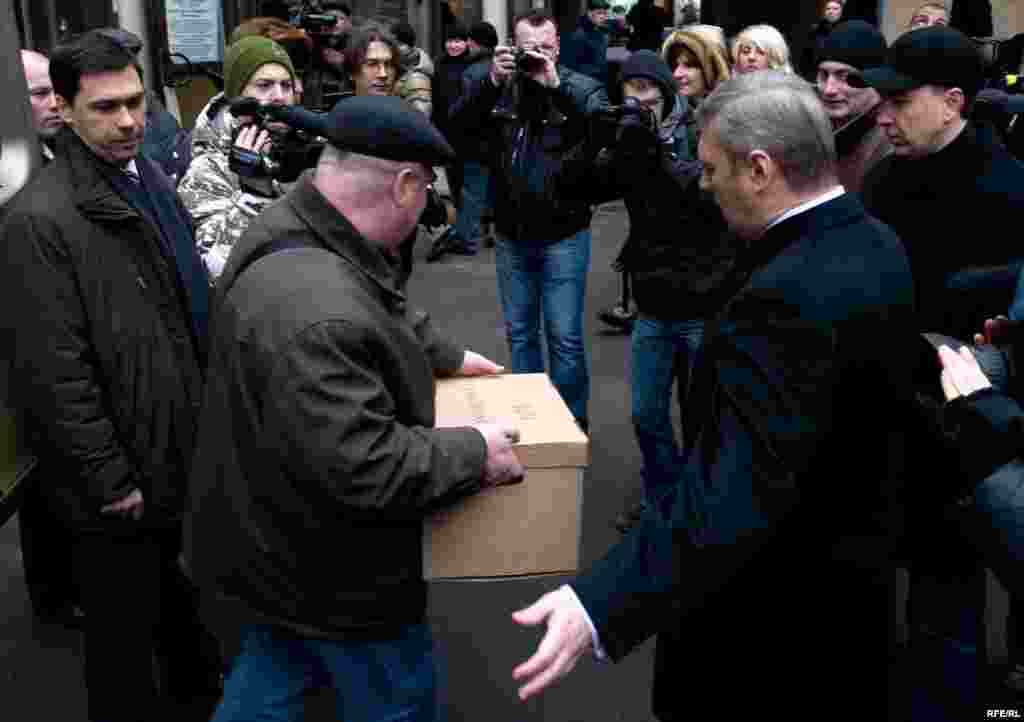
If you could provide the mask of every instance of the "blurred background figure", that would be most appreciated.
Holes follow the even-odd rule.
[[[566,67],[589,76],[603,83],[608,83],[608,49],[609,43],[607,26],[610,4],[605,0],[587,0],[586,11],[578,20],[575,29],[561,37],[561,63]]]
[[[777,70],[784,72],[793,72],[788,44],[780,32],[771,25],[753,25],[742,30],[733,41],[732,50],[733,69],[735,73],[740,74],[766,69]]]

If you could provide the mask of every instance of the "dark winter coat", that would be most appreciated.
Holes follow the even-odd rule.
[[[5,250],[0,282],[5,291],[6,325],[14,334],[11,386],[13,401],[22,414],[34,453],[41,459],[49,502],[66,523],[79,530],[109,532],[126,524],[100,514],[100,509],[139,488],[145,500],[145,524],[162,524],[181,518],[202,390],[206,337],[197,336],[190,308],[190,293],[208,288],[204,270],[195,250],[190,218],[161,169],[141,155],[135,160],[151,197],[162,194],[176,215],[186,240],[167,249],[158,227],[113,190],[111,175],[119,172],[99,160],[69,129],[57,138],[56,160],[44,167],[12,203],[2,231]],[[197,286],[181,284],[178,262],[201,280]]]
[[[593,168],[585,168],[576,186],[590,193],[592,202],[599,203],[620,197],[624,198],[629,217],[629,235],[617,261],[631,276],[633,296],[640,313],[664,320],[702,319],[721,307],[732,289],[726,282],[732,272],[737,249],[718,207],[698,186],[703,165],[695,158],[691,148],[695,131],[692,112],[684,101],[676,100],[682,115],[669,138],[660,143],[652,136],[652,154],[632,153],[618,145],[601,151]]]
[[[604,84],[608,84],[608,34],[594,24],[588,15],[584,15],[579,18],[576,29],[561,38],[559,61],[565,67],[588,76]]]
[[[490,162],[492,155],[493,129],[487,120],[484,125],[473,127],[462,127],[459,132],[455,134],[453,146],[462,160],[472,160],[486,163]],[[493,52],[486,50],[473,56],[475,61],[465,70],[462,76],[462,89],[460,93],[460,97],[476,84],[481,82],[489,75],[493,59]]]
[[[473,57],[468,49],[461,55],[456,58],[444,53],[434,60],[435,71],[432,81],[432,122],[454,146],[458,140],[457,135],[453,134],[449,122],[449,113],[463,91],[462,75],[473,63]]]
[[[664,9],[654,4],[652,0],[640,0],[627,14],[626,18],[627,22],[632,28],[630,39],[627,46],[630,51],[645,49],[660,52],[665,29],[672,24],[671,18]]]
[[[559,66],[560,86],[549,90],[527,78],[515,87],[519,97],[514,112],[494,112],[500,100],[504,103],[515,93],[494,86],[488,74],[467,87],[449,115],[454,133],[485,127],[492,127],[493,151],[491,165],[496,183],[495,225],[499,234],[516,241],[536,243],[555,243],[590,226],[591,205],[565,182],[566,167],[584,157],[581,152],[588,135],[587,118],[609,105],[604,86],[588,77]]]
[[[981,329],[985,319],[1010,308],[1016,287],[1016,276],[1024,251],[1014,237],[993,225],[1024,217],[1024,166],[996,142],[992,127],[968,124],[958,138],[936,154],[912,161],[892,154],[874,166],[865,180],[863,191],[865,205],[871,213],[894,229],[906,247],[914,275],[921,331],[941,332],[966,340]]]
[[[887,538],[885,523],[889,431],[904,423],[892,410],[908,390],[910,354],[900,352],[911,340],[913,288],[907,259],[894,232],[866,214],[856,196],[846,194],[776,224],[742,253],[739,264],[742,287],[707,325],[688,404],[696,437],[677,484],[659,498],[636,529],[572,584],[591,617],[607,653],[617,661],[651,635],[658,633],[653,711],[660,721],[691,719],[694,701],[679,689],[699,690],[701,704],[726,702],[733,718],[793,710],[793,680],[830,698],[849,689],[849,675],[855,675],[864,694],[843,701],[858,719],[883,718],[884,700],[867,716],[860,713],[873,689],[885,690],[885,625]],[[754,674],[745,675],[743,696],[735,696],[736,654]],[[872,411],[867,418],[861,411],[867,398]]]
[[[387,639],[403,627],[424,620],[427,588],[422,577],[422,520],[428,510],[480,489],[487,453],[482,436],[473,428],[434,429],[434,376],[454,374],[462,363],[464,350],[439,337],[426,314],[412,309],[396,285],[395,261],[364,239],[313,185],[308,173],[287,196],[256,218],[236,246],[218,283],[219,305],[211,338],[211,358],[185,529],[185,552],[189,571],[202,590],[226,605],[235,621],[259,619],[308,636]],[[236,271],[266,244],[284,238],[300,238],[316,247],[275,252],[258,259],[239,276]]]

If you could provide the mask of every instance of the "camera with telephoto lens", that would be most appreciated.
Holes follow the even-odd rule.
[[[242,179],[270,179],[285,183],[295,181],[303,171],[315,167],[326,141],[322,137],[322,115],[296,107],[261,103],[255,98],[241,98],[231,103],[230,112],[237,117],[246,116],[254,119],[253,123],[240,126],[233,134],[228,168]],[[254,125],[261,130],[266,129],[271,137],[271,145],[267,153],[240,148],[233,143],[242,129]],[[283,124],[287,128],[283,131],[268,127],[273,123]]]
[[[634,97],[626,96],[621,105],[612,105],[595,114],[591,131],[596,147],[603,148],[617,148],[620,152],[649,154],[657,152],[658,120],[655,113]]]

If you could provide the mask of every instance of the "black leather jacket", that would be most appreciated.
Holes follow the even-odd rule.
[[[516,93],[496,87],[487,75],[464,86],[464,93],[450,111],[450,125],[457,134],[476,132],[481,128],[493,128],[492,164],[497,182],[495,217],[498,233],[517,241],[547,244],[566,238],[589,226],[591,219],[591,208],[587,199],[562,182],[568,164],[587,161],[578,151],[587,139],[587,116],[609,105],[604,86],[591,78],[559,66],[560,86],[554,90],[525,79],[517,86],[518,102],[511,102]]]

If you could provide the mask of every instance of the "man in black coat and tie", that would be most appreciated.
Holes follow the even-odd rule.
[[[675,487],[647,512],[640,525],[587,572],[513,616],[522,625],[548,624],[537,653],[513,672],[525,700],[571,670],[585,650],[615,661],[658,633],[653,708],[660,721],[693,719],[693,710],[713,703],[728,719],[813,717],[810,698],[841,701],[845,719],[884,719],[886,605],[888,581],[890,439],[901,424],[909,373],[913,288],[908,262],[898,238],[837,183],[832,128],[811,86],[795,76],[766,72],[735,77],[718,88],[700,108],[702,187],[712,193],[741,244],[734,296],[707,325],[688,410],[696,433]]]

